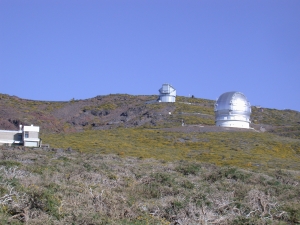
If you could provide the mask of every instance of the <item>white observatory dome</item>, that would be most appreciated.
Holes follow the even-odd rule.
[[[215,104],[215,116],[216,126],[229,127],[245,128],[249,128],[250,121],[251,107],[251,106],[244,94],[243,94],[239,92],[226,92],[219,97]]]
[[[163,84],[161,88],[159,90],[160,95],[159,100],[161,102],[175,102],[176,100],[176,89],[172,86],[169,84]]]

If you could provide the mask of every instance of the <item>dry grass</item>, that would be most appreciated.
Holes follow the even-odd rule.
[[[94,224],[297,224],[300,220],[299,206],[300,206],[299,172],[293,173],[281,170],[265,171],[265,173],[244,170],[233,167],[221,167],[206,163],[182,161],[165,162],[161,160],[147,159],[142,159],[112,155],[90,154],[58,149],[48,150],[18,150],[0,150],[1,163],[0,170],[0,216],[1,224]]]

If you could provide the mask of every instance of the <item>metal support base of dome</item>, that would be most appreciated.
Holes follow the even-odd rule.
[[[228,127],[243,128],[249,129],[250,128],[249,123],[250,122],[240,121],[216,121],[216,126],[224,127]]]

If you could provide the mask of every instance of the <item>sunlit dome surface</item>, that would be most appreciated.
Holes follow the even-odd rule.
[[[251,107],[251,106],[244,94],[240,92],[226,92],[219,97],[215,104],[215,114],[216,126],[228,127],[249,128],[250,121]]]
[[[175,102],[176,100],[176,89],[174,87],[169,84],[163,84],[161,88],[159,90],[160,96],[159,101],[162,102]]]

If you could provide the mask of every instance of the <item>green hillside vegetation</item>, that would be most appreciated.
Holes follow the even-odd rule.
[[[214,101],[210,100],[193,98],[181,97],[177,97],[177,102],[173,104],[175,104],[176,108],[174,112],[176,114],[181,114],[180,117],[184,120],[186,124],[190,124],[194,125],[199,124],[209,125],[213,125],[215,124],[214,117]]]
[[[14,108],[18,108],[18,113],[23,113],[25,114],[34,112],[35,113],[50,113],[57,109],[61,108],[68,102],[57,102],[49,101],[51,102],[43,101],[27,100],[16,97],[3,94],[0,94],[0,98],[2,105],[7,107],[8,106]]]
[[[252,111],[251,118],[253,124],[260,124],[269,126],[273,126],[272,127],[269,131],[270,132],[281,136],[294,138],[299,139],[300,139],[300,112],[292,110],[285,110],[269,109],[265,108],[261,109],[261,108],[252,107]]]
[[[300,123],[300,112],[292,110],[281,110],[264,108],[260,108],[252,107],[252,111],[251,118],[252,122],[261,124],[265,124],[277,126],[283,126],[296,125]]]
[[[101,131],[86,131],[81,133],[61,134],[50,134],[42,136],[43,141],[57,148],[66,148],[70,147],[84,153],[92,153],[117,154],[121,156],[130,156],[144,158],[151,158],[160,159],[168,161],[181,160],[196,160],[200,162],[208,162],[222,166],[226,165],[257,169],[276,168],[300,170],[300,140],[288,138],[280,137],[276,135],[266,133],[246,132],[195,132],[191,133],[169,132],[158,129],[126,128]]]
[[[281,136],[289,137],[297,139],[300,139],[300,125],[296,125],[294,126],[287,126],[277,127],[271,130],[270,132],[274,133]]]
[[[205,99],[177,96],[175,103],[164,103],[144,104],[148,101],[157,99],[157,95],[140,96],[136,96],[124,94],[114,94],[103,96],[98,96],[84,100],[78,100],[72,99],[69,101],[60,102],[42,101],[35,101],[18,98],[18,97],[0,94],[0,107],[6,110],[7,114],[10,115],[12,120],[18,120],[23,124],[34,124],[43,127],[43,133],[62,132],[74,132],[72,125],[73,121],[69,119],[61,117],[61,113],[72,112],[72,118],[82,117],[84,113],[89,110],[106,110],[111,114],[117,113],[120,108],[138,108],[147,110],[155,114],[161,114],[166,115],[167,111],[172,112],[171,116],[166,116],[154,122],[141,123],[141,126],[148,127],[171,127],[181,125],[182,120],[189,125],[214,125],[214,101]],[[272,132],[280,135],[287,136],[291,133],[291,138],[299,138],[300,112],[289,110],[282,110],[263,108],[252,107],[252,111],[251,120],[254,125],[265,125],[272,126]],[[109,122],[92,114],[83,118],[88,126],[84,125],[84,130],[93,128],[92,124],[97,124],[104,125]],[[123,126],[121,122],[113,127]],[[137,120],[143,115],[137,115]]]

